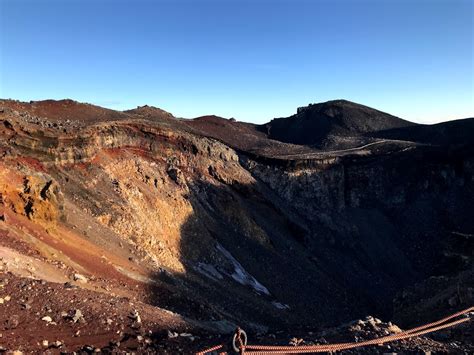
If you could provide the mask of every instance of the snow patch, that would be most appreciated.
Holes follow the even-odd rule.
[[[274,301],[273,300],[272,305],[275,307],[282,310],[290,309],[290,306],[286,304],[281,303],[276,301]]]
[[[270,293],[267,288],[260,283],[242,267],[242,265],[232,256],[230,252],[226,250],[223,246],[218,243],[216,247],[233,265],[234,269],[233,273],[229,275],[232,278],[237,282],[243,285],[249,286],[253,288],[257,293],[263,294],[270,295]]]
[[[215,281],[221,280],[224,278],[223,277],[216,268],[212,265],[200,262],[195,266],[194,265],[195,270],[202,274],[203,275]]]

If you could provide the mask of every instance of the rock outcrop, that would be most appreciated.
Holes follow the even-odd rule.
[[[211,116],[193,120],[178,119],[157,108],[143,107],[121,113],[71,101],[23,103],[5,100],[0,102],[0,209],[0,247],[29,255],[39,255],[59,269],[52,279],[68,278],[82,288],[101,287],[107,293],[122,294],[148,304],[163,307],[199,321],[240,324],[261,332],[273,327],[290,329],[349,321],[369,314],[386,319],[399,317],[403,325],[412,322],[407,311],[429,288],[447,296],[445,301],[437,304],[444,313],[472,304],[472,292],[462,284],[472,273],[471,237],[459,249],[459,236],[474,235],[471,207],[474,203],[474,147],[470,141],[455,142],[446,134],[437,144],[404,136],[403,141],[391,136],[378,136],[381,131],[421,129],[405,121],[353,103],[335,102],[312,106],[287,119],[275,121],[261,127]],[[337,123],[329,132],[310,126],[323,115]],[[454,299],[453,281],[461,284],[462,296]],[[74,274],[84,275],[88,282],[78,284]],[[309,132],[298,141],[299,134],[291,126]],[[420,308],[418,315],[426,316],[429,310]],[[318,141],[307,141],[313,133]],[[280,137],[286,130],[290,136]]]

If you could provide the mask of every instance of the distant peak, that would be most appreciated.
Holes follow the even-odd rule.
[[[174,117],[172,114],[160,108],[153,106],[148,105],[144,105],[142,106],[138,106],[134,109],[132,109],[124,111],[124,112],[128,113],[141,115],[146,116],[161,116]]]
[[[65,99],[58,99],[60,100],[50,99],[33,101],[29,101],[30,104],[35,105],[61,105],[65,106],[80,105],[91,105],[87,103],[83,103],[67,98]]]
[[[315,104],[311,104],[298,108],[296,114],[290,117],[274,119],[266,125],[270,138],[287,143],[306,145],[322,146],[329,137],[360,137],[369,133],[414,125],[412,123],[376,109],[343,99],[339,99]]]
[[[348,100],[342,99],[335,99],[337,100],[332,100],[324,102],[318,103],[311,103],[306,106],[302,106],[297,108],[297,114],[299,114],[308,111],[319,111],[332,107],[353,107],[368,108],[368,107]]]
[[[200,116],[192,119],[195,120],[199,121],[206,120],[225,120],[225,118],[215,115],[203,115],[205,116]]]

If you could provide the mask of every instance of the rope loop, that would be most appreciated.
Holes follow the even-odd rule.
[[[246,332],[239,327],[238,327],[235,332],[232,341],[232,346],[233,350],[237,353],[244,353],[246,345],[247,345],[247,336]]]

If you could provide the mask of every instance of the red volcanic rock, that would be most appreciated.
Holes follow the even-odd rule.
[[[37,116],[45,118],[55,121],[63,121],[70,120],[93,123],[111,120],[124,119],[130,117],[126,114],[121,112],[108,109],[67,99],[63,100],[49,100],[24,102],[9,100],[1,100],[0,105],[22,113],[26,113],[33,116]]]
[[[398,319],[400,328],[433,320],[430,313],[443,315],[472,305],[472,251],[474,188],[474,160],[472,119],[433,126],[413,126],[400,119],[360,105],[340,101],[311,106],[294,116],[259,126],[209,115],[190,120],[176,118],[161,109],[146,106],[121,112],[69,100],[25,102],[0,100],[0,276],[0,344],[8,351],[74,351],[189,353],[228,340],[217,333],[232,332],[238,324],[263,343],[314,342],[366,339],[399,328],[380,321],[347,322],[370,314],[385,320]],[[393,351],[473,350],[467,326],[435,338],[395,344]],[[351,325],[342,338],[334,332],[319,332],[338,323]],[[328,131],[321,133],[322,122],[329,122]],[[367,350],[380,353],[379,346]],[[88,282],[78,282],[81,274]]]

